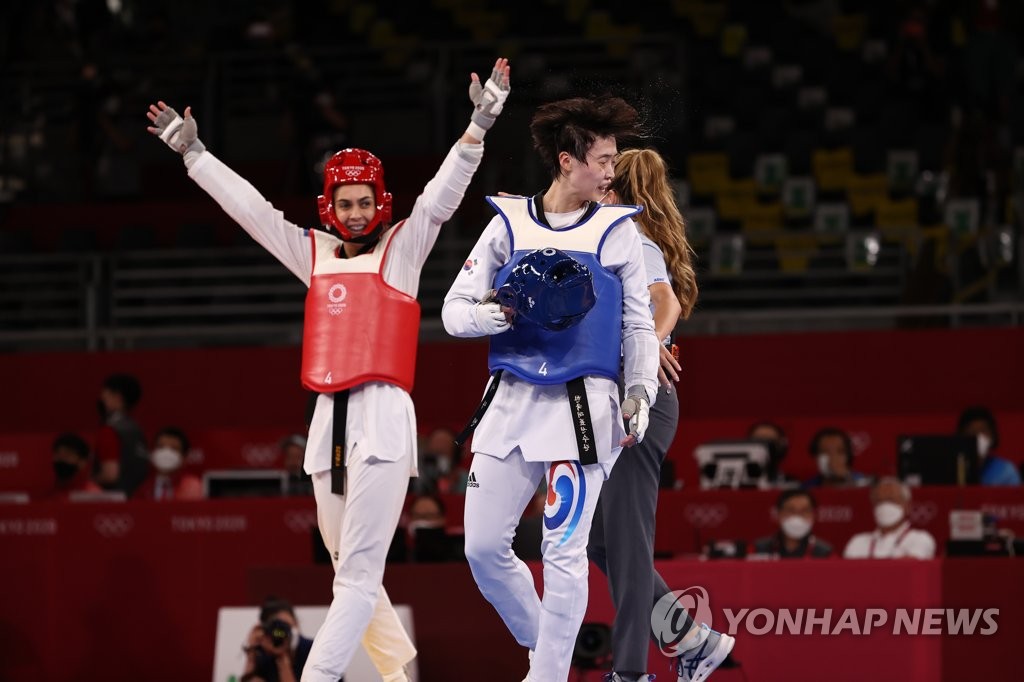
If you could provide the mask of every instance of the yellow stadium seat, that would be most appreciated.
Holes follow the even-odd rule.
[[[353,6],[349,15],[350,28],[355,33],[360,34],[368,30],[370,26],[370,22],[376,14],[376,8],[372,3],[360,2]]]
[[[847,185],[847,197],[853,215],[863,215],[876,209],[878,205],[888,201],[888,177],[883,173],[866,175],[851,175]]]
[[[783,222],[783,208],[781,203],[773,202],[764,204],[756,203],[745,207],[741,220],[742,230],[748,234],[781,229]]]
[[[721,218],[728,220],[742,220],[748,206],[757,205],[758,189],[756,181],[752,179],[731,180],[726,185],[721,187],[715,192],[717,213]]]
[[[896,228],[913,226],[917,224],[918,216],[918,201],[911,197],[902,200],[894,201],[887,199],[878,203],[875,208],[875,225],[880,228]]]
[[[699,194],[715,194],[719,190],[729,185],[728,157],[724,154],[718,153],[701,153],[688,156],[687,165],[688,178],[694,193]]]
[[[723,3],[703,2],[694,6],[688,13],[696,34],[702,38],[714,38],[719,31],[727,15],[727,6]]]
[[[817,254],[819,242],[815,235],[807,234],[798,234],[796,235],[783,235],[776,237],[775,242],[776,253],[780,268],[784,272],[794,274],[802,273],[807,271],[810,258]]]
[[[748,36],[747,28],[740,24],[731,24],[724,27],[722,31],[720,45],[720,52],[724,57],[734,58],[739,56],[741,50],[746,44]]]
[[[832,191],[845,189],[853,175],[853,153],[850,147],[842,147],[833,150],[823,149],[815,149],[812,153],[812,168],[815,180],[819,189],[826,191]]]
[[[855,15],[841,15],[833,18],[833,33],[838,49],[849,52],[857,49],[862,45],[867,25],[867,21],[864,15],[857,14]]]

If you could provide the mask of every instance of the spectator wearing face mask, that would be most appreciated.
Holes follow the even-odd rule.
[[[90,479],[90,452],[87,442],[75,433],[62,433],[56,438],[51,447],[53,468],[55,477],[53,488],[41,497],[50,500],[67,499],[72,493],[81,491],[96,492],[102,490]]]
[[[812,532],[816,514],[817,504],[815,499],[807,490],[786,490],[779,495],[775,505],[780,529],[773,535],[756,540],[754,544],[754,553],[783,559],[796,558],[822,558],[830,556],[833,551],[832,546],[815,537]]]
[[[844,430],[834,427],[827,427],[818,431],[812,438],[809,449],[810,455],[816,458],[819,474],[805,483],[803,487],[857,487],[870,485],[871,479],[866,475],[853,470],[854,448],[850,437]]]
[[[141,486],[136,496],[144,499],[167,500],[194,500],[202,498],[202,484],[200,478],[183,470],[185,458],[189,450],[189,442],[183,431],[174,427],[165,427],[156,436],[150,459],[152,466],[152,474]]]
[[[980,481],[982,485],[1004,486],[1021,484],[1020,474],[1009,460],[996,455],[995,451],[999,444],[999,434],[996,421],[990,410],[981,406],[972,406],[964,410],[959,417],[957,435],[977,437],[978,453],[981,460]]]
[[[910,488],[895,477],[883,477],[872,489],[870,494],[873,506],[876,527],[874,531],[857,534],[849,540],[844,551],[844,558],[895,558],[931,559],[935,557],[936,543],[931,534],[926,531],[912,528],[907,516],[911,500]]]

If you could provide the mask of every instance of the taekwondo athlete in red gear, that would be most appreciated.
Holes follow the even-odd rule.
[[[528,682],[566,682],[574,645],[586,609],[588,561],[586,550],[592,517],[603,483],[623,448],[642,439],[647,423],[648,397],[656,394],[658,345],[652,321],[640,237],[630,217],[640,210],[634,206],[601,206],[597,201],[613,180],[616,136],[634,131],[638,113],[619,98],[592,100],[579,98],[542,106],[531,124],[535,144],[552,176],[550,188],[534,197],[490,197],[497,212],[478,241],[447,295],[441,315],[447,331],[457,337],[491,336],[489,366],[493,374],[480,409],[474,414],[473,460],[465,508],[466,555],[481,593],[495,608],[517,641],[531,651]],[[597,302],[583,315],[575,300],[534,301],[534,308],[551,312],[551,319],[534,322],[507,303],[518,297],[503,295],[504,284],[516,285],[516,267],[529,260],[537,277],[550,278],[549,265],[537,258],[547,250],[552,258],[570,257],[591,272]],[[517,521],[544,477],[548,491],[543,534],[543,600],[539,599],[530,571],[510,549]],[[620,412],[618,384],[621,349],[628,396]],[[561,289],[540,287],[537,294],[561,296]],[[622,416],[628,411],[630,433],[625,432]]]
[[[403,506],[410,476],[416,475],[416,423],[410,396],[419,313],[415,300],[422,268],[443,223],[453,216],[483,156],[483,138],[500,113],[511,88],[508,60],[499,58],[486,84],[471,74],[470,97],[474,107],[469,126],[420,195],[407,219],[391,225],[391,195],[386,191],[382,165],[374,155],[359,149],[342,150],[328,161],[319,209],[330,231],[305,230],[286,220],[256,189],[204,148],[188,106],[183,119],[162,101],[149,107],[150,130],[183,156],[189,175],[245,230],[308,286],[301,376],[304,385],[319,392],[309,431],[304,468],[312,476],[320,531],[335,564],[334,597],[325,621],[318,633],[301,679],[305,682],[335,682],[343,675],[360,640],[385,682],[409,680],[405,666],[416,654],[381,584],[387,552]]]

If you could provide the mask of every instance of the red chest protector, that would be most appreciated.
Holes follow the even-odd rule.
[[[383,233],[381,240],[372,252],[347,259],[337,257],[338,249],[343,247],[342,240],[321,231],[310,231],[313,253],[313,266],[309,290],[306,296],[301,378],[304,388],[321,393],[333,393],[371,381],[379,381],[394,384],[410,392],[413,387],[420,315],[420,306],[414,298],[385,283],[382,274],[387,252],[392,239],[404,223],[400,223]]]

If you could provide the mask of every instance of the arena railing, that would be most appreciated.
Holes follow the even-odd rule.
[[[294,345],[301,341],[305,286],[260,248],[248,247],[131,251],[112,253],[0,256],[0,349],[11,351],[124,349],[214,345]],[[751,278],[731,277],[732,290],[723,289],[721,279],[705,274],[700,279],[704,294],[692,319],[678,326],[683,335],[763,333],[858,329],[889,329],[925,326],[946,327],[1020,325],[1024,320],[1024,302],[1017,300],[982,304],[924,305],[873,304],[863,293],[877,287],[835,284],[827,287],[767,288],[768,273]],[[423,309],[421,340],[447,340],[440,319],[443,297],[470,244],[460,239],[443,239],[425,266],[419,298]],[[903,276],[883,288],[889,294],[900,289]],[[818,273],[840,283],[843,271]],[[823,304],[825,294],[834,297]]]

